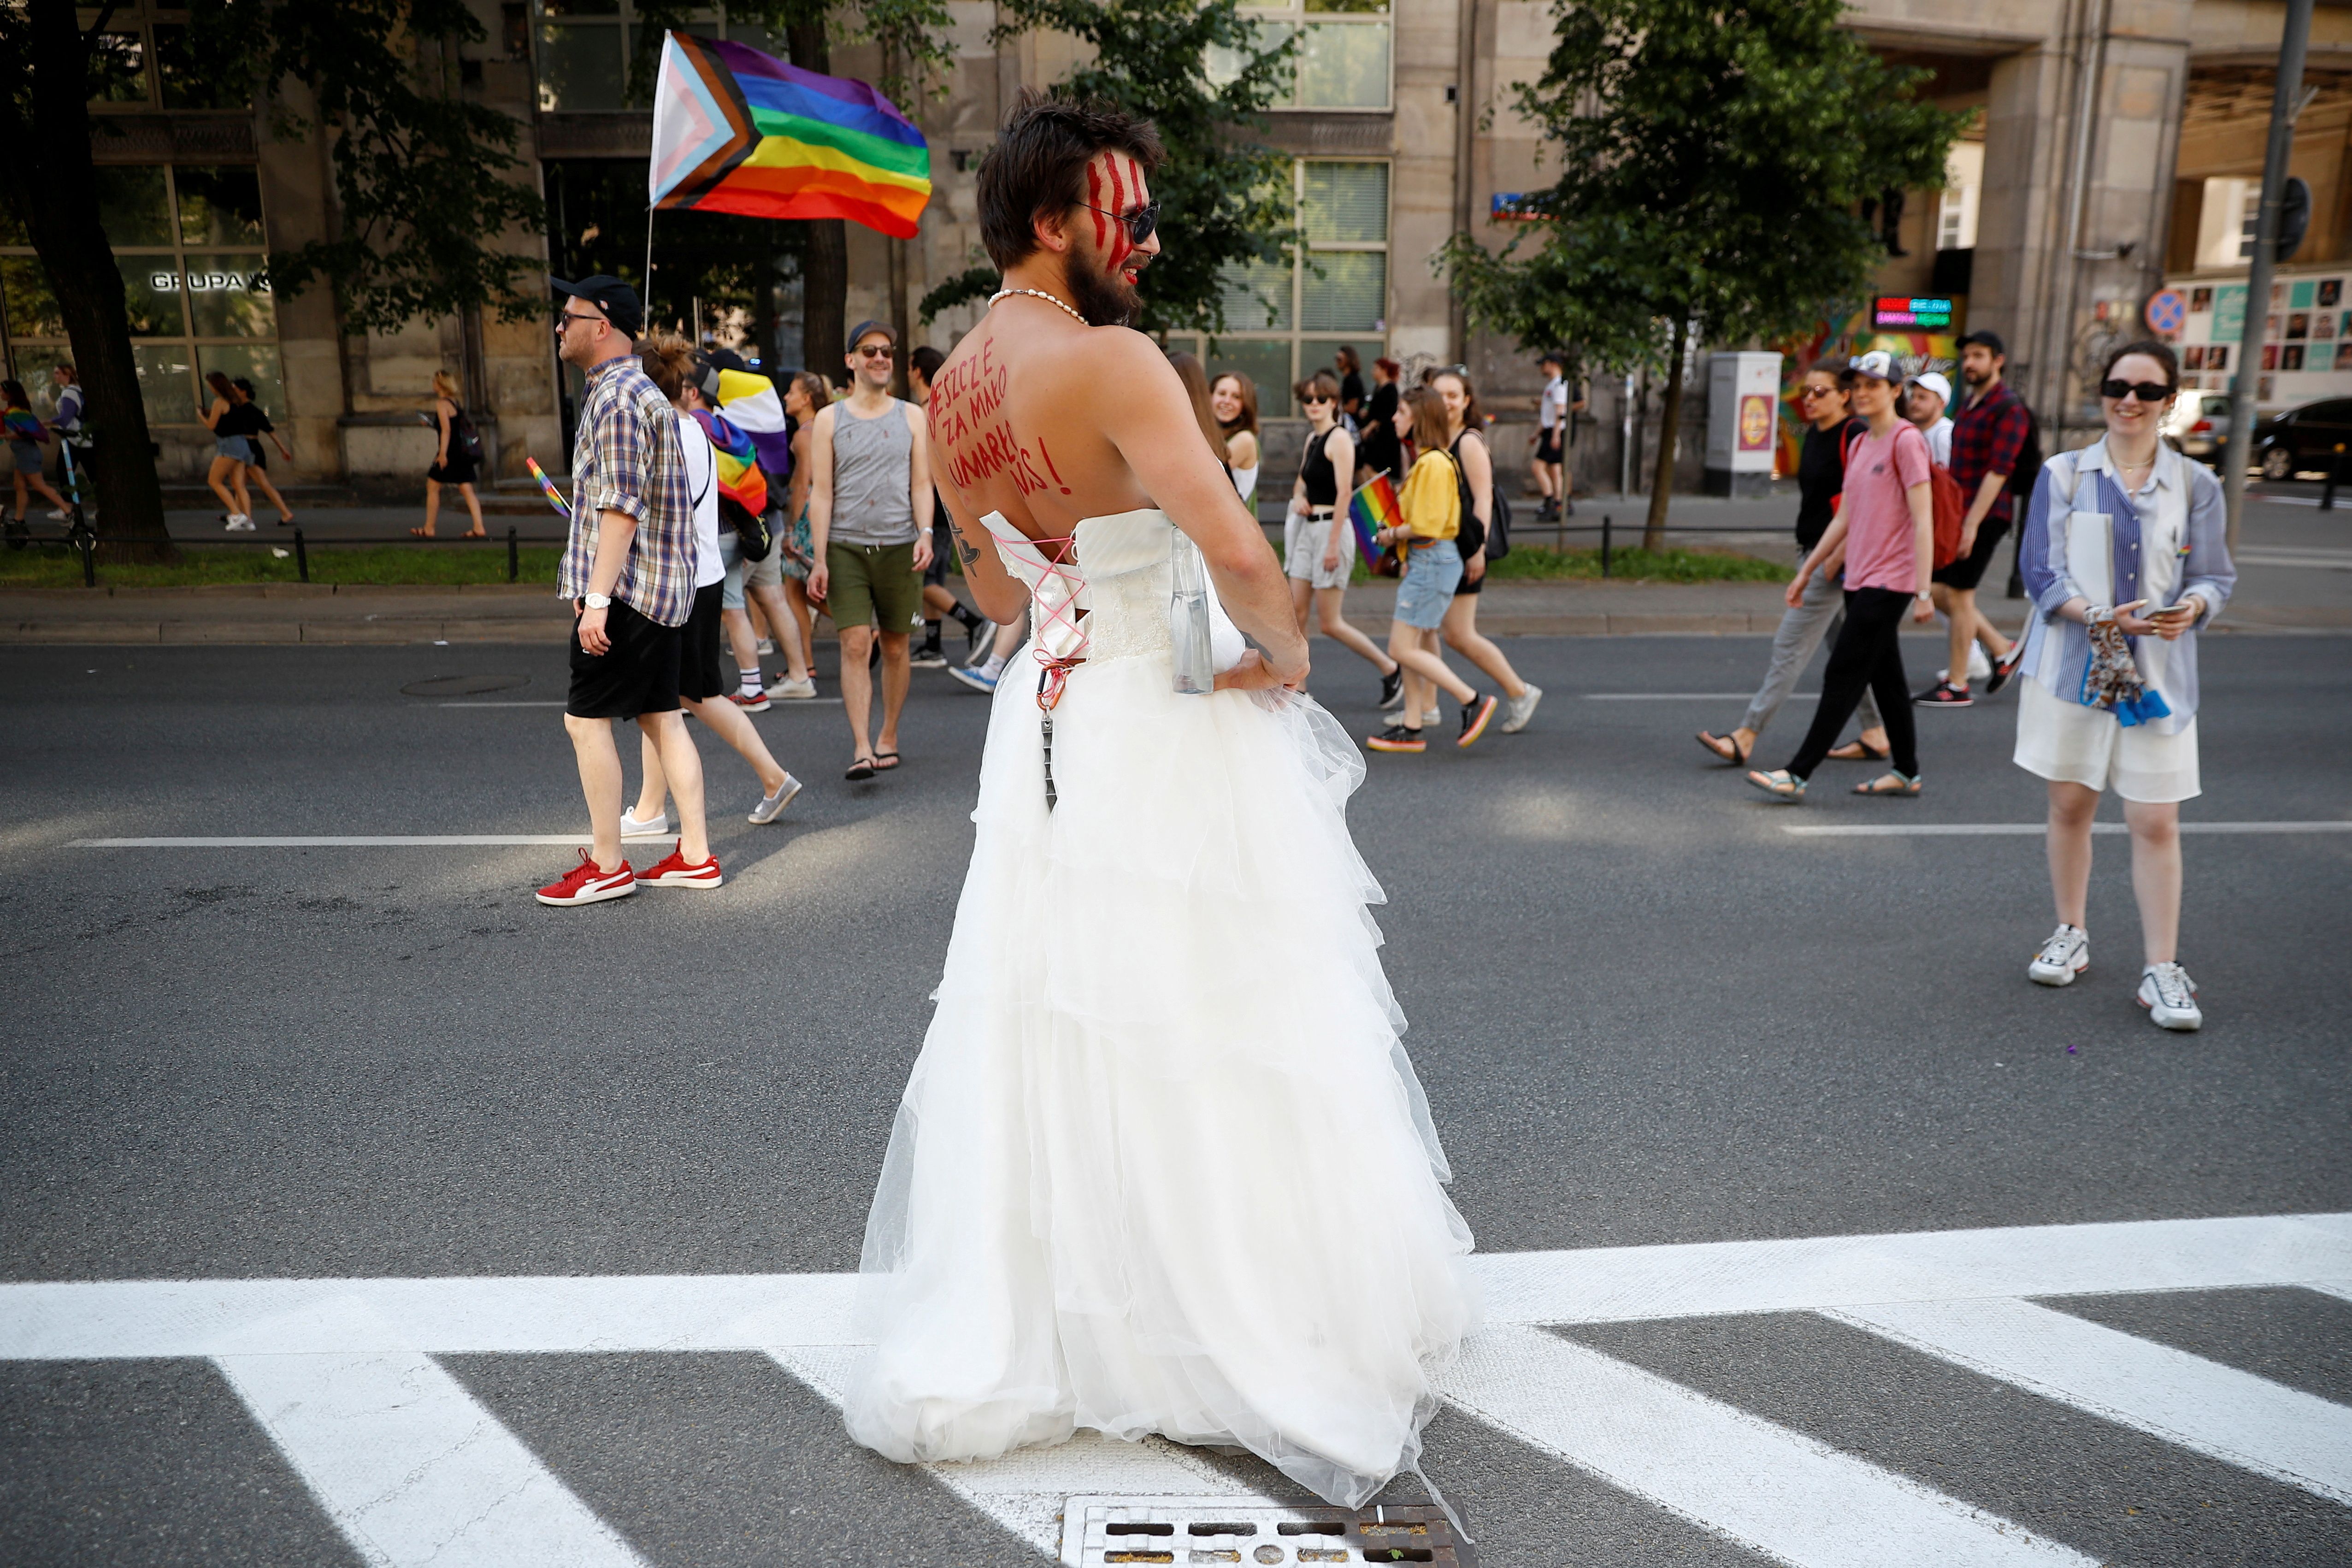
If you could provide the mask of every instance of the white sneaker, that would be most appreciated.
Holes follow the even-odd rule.
[[[772,698],[788,700],[808,700],[815,698],[817,694],[815,683],[812,676],[796,681],[788,679],[778,682],[767,689]]]
[[[59,509],[51,509],[47,514],[51,520],[59,521],[68,521],[68,514],[66,510]]]
[[[2146,966],[2136,1000],[2149,1011],[2151,1021],[2168,1030],[2189,1032],[2201,1028],[2202,1014],[2195,1000],[2197,986],[2178,962]]]
[[[653,818],[641,820],[634,816],[632,808],[625,808],[620,821],[621,835],[624,838],[666,836],[670,831],[666,808]]]
[[[254,531],[256,526],[248,514],[231,514],[226,521],[226,531]]]
[[[782,784],[774,795],[763,797],[758,805],[749,814],[748,820],[753,825],[766,825],[773,822],[784,808],[802,789],[802,783],[787,772]]]
[[[2063,922],[2044,942],[2029,965],[2029,978],[2038,984],[2053,986],[2066,986],[2089,966],[2087,934],[2083,929]]]
[[[773,655],[776,650],[772,639],[763,637],[758,640],[756,647],[756,653],[761,656],[767,656]]]
[[[1440,708],[1432,705],[1423,715],[1423,721],[1424,727],[1439,724],[1443,721]]]
[[[1504,717],[1498,730],[1505,733],[1517,733],[1522,730],[1532,716],[1543,694],[1542,689],[1528,682],[1521,697],[1507,700],[1503,708]]]
[[[1989,679],[1992,672],[1991,664],[1980,643],[1970,642],[1969,654],[1968,664],[1969,680],[1973,681]]]

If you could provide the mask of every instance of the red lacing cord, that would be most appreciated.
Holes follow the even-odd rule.
[[[1041,710],[1051,711],[1061,699],[1070,670],[1085,662],[1091,638],[1083,622],[1075,616],[1078,594],[1087,587],[1083,578],[1068,569],[1066,562],[1052,559],[1054,552],[1066,554],[1075,542],[1075,535],[1028,541],[1046,556],[1045,574],[1060,578],[1071,588],[1068,597],[1059,604],[1049,605],[1033,589],[1033,599],[1040,606],[1045,622],[1063,625],[1077,640],[1075,653],[1055,658],[1045,653],[1045,626],[1039,626],[1034,638],[1034,655],[1042,672],[1036,699]]]

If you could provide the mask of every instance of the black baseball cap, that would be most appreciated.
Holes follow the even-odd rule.
[[[895,329],[886,322],[869,319],[859,323],[849,332],[845,344],[845,353],[854,353],[859,342],[866,336],[877,331],[884,333],[895,347],[898,340]]]
[[[582,300],[596,306],[615,327],[633,339],[641,333],[644,318],[643,305],[635,290],[620,279],[608,275],[594,275],[574,283],[551,277],[550,284],[556,295]]]
[[[1997,333],[1990,330],[1979,330],[1969,332],[1958,340],[1958,346],[1963,349],[1971,345],[1980,345],[1988,348],[1990,353],[1997,357],[2005,358],[2007,353],[2004,342]]]

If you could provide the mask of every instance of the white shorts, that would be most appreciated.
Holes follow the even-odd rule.
[[[1316,591],[1348,586],[1356,559],[1352,536],[1343,536],[1339,541],[1339,560],[1336,570],[1325,571],[1321,557],[1328,544],[1331,529],[1350,530],[1346,519],[1337,514],[1323,519],[1290,511],[1285,515],[1285,574],[1293,579],[1308,581]]]
[[[2146,804],[2179,803],[2201,794],[2195,718],[2191,718],[2177,734],[2159,733],[2148,725],[2123,726],[2111,712],[2058,699],[2029,675],[2020,677],[2021,694],[2014,762],[2044,780],[2076,783],[2102,792],[2112,788],[2122,799]]]

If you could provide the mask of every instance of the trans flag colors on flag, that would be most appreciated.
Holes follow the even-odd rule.
[[[1387,472],[1381,472],[1354,493],[1348,510],[1363,563],[1369,569],[1376,566],[1381,552],[1374,539],[1379,531],[1404,525],[1399,496]]]
[[[656,81],[648,205],[656,208],[688,208],[782,219],[845,218],[898,238],[913,237],[930,193],[929,150],[921,132],[870,85],[800,69],[742,45],[672,31],[665,41]]]

